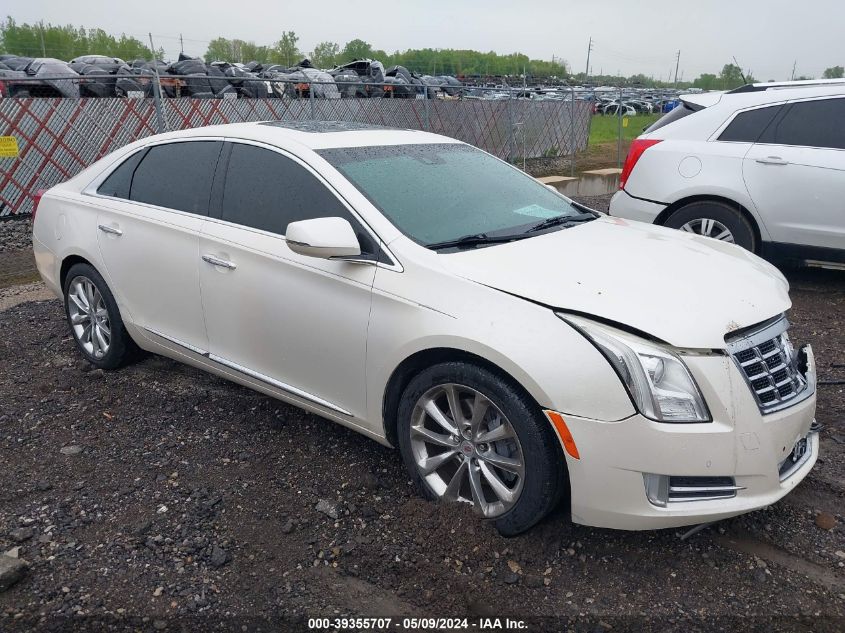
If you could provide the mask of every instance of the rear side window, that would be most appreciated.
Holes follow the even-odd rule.
[[[759,108],[739,113],[717,139],[723,141],[755,143],[784,106],[778,105],[769,107]]]
[[[200,215],[207,215],[208,211],[211,187],[222,143],[217,141],[191,141],[152,146],[135,169],[131,182],[130,199],[136,201]]]
[[[125,199],[129,198],[131,183],[136,168],[145,154],[145,150],[137,152],[128,158],[109,175],[98,188],[97,192],[102,195]]]
[[[644,130],[644,133],[652,132],[692,114],[698,110],[695,109],[688,104],[682,101],[680,105],[677,106]]]
[[[781,118],[766,130],[759,142],[785,145],[841,149],[845,149],[845,98],[835,98],[793,103]]]
[[[233,143],[228,165],[222,204],[222,219],[234,223],[283,235],[289,223],[302,220],[327,217],[342,217],[351,223],[361,243],[362,252],[375,253],[375,243],[334,194],[316,176],[294,161],[276,152],[250,145]]]

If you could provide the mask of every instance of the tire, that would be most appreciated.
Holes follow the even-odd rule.
[[[739,210],[719,201],[700,201],[690,203],[676,210],[665,222],[665,226],[672,228],[679,229],[733,243],[755,253],[757,245],[756,235],[752,226]],[[729,232],[731,236],[724,236],[725,229]]]
[[[478,513],[492,521],[503,536],[512,536],[527,530],[546,516],[568,490],[568,476],[565,460],[556,435],[535,402],[508,379],[474,364],[463,362],[447,362],[425,369],[412,379],[402,394],[398,409],[398,442],[404,463],[417,489],[428,499],[469,501]],[[464,420],[462,437],[448,432],[427,414],[432,402],[441,412],[450,410],[450,404],[457,400]],[[477,426],[478,435],[472,433],[469,419],[476,403],[480,403],[481,421]],[[426,463],[434,468],[425,474],[418,462]],[[495,491],[501,489],[503,483],[509,494],[501,495]],[[449,413],[445,420],[451,423],[455,416]],[[490,460],[506,465],[508,469],[502,469]],[[456,476],[460,476],[460,486],[455,486]],[[449,446],[440,443],[447,437]]]
[[[85,359],[99,369],[115,369],[135,358],[138,349],[126,330],[113,295],[101,275],[89,264],[79,263],[72,266],[67,274],[63,289],[66,316],[70,330],[77,347]],[[95,306],[102,306],[105,311],[105,321],[100,317],[97,328],[103,337],[91,336],[90,327],[85,329],[85,322],[90,323],[90,316],[86,316],[86,299],[89,304],[92,298]],[[102,349],[102,339],[107,342],[105,354]],[[107,327],[108,335],[103,330],[103,326]],[[94,292],[84,292],[92,288]]]

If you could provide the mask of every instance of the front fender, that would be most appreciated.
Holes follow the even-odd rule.
[[[451,294],[462,299],[448,302],[450,313],[423,303],[403,299],[380,284],[374,288],[367,349],[367,399],[368,421],[374,432],[384,433],[382,408],[388,383],[395,369],[406,359],[419,352],[434,349],[452,349],[476,355],[495,365],[518,382],[542,407],[587,418],[609,421],[620,420],[636,412],[618,377],[602,355],[580,334],[556,316],[551,309],[462,279],[444,276],[436,291],[442,296]],[[399,285],[401,275],[389,273],[387,281]]]

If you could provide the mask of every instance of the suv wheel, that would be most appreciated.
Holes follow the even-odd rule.
[[[756,247],[755,233],[750,223],[739,211],[724,203],[716,201],[701,201],[688,204],[675,211],[665,222],[665,226],[732,243],[754,252]]]
[[[564,458],[553,430],[535,403],[496,374],[469,363],[449,362],[428,368],[415,377],[406,388],[399,405],[399,446],[406,466],[414,482],[423,495],[431,499],[470,503],[480,516],[492,520],[503,535],[514,535],[526,530],[543,518],[557,503],[566,489],[568,480]]]
[[[66,317],[78,349],[87,360],[98,368],[115,369],[131,358],[137,348],[126,331],[113,296],[101,275],[91,265],[79,263],[72,266],[66,277],[64,287],[64,298]]]

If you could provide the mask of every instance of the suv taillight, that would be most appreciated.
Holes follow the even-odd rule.
[[[35,219],[39,204],[43,195],[47,190],[45,189],[38,189],[34,196],[34,203],[32,212],[31,217],[33,224]]]
[[[624,189],[626,183],[635,166],[644,152],[650,147],[660,142],[662,139],[635,139],[631,145],[621,172],[619,188]]]

